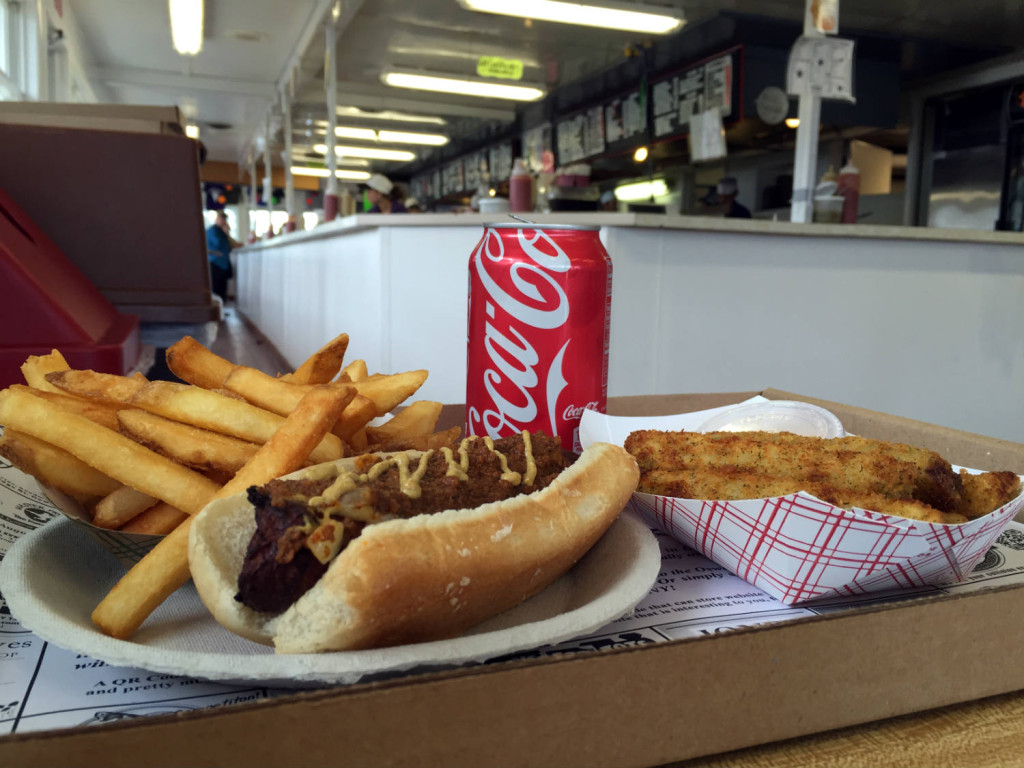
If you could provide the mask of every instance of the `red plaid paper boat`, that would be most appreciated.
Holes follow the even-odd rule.
[[[782,602],[791,605],[821,598],[962,581],[984,556],[1001,532],[1024,507],[1024,494],[983,517],[958,525],[931,524],[861,509],[838,508],[804,492],[779,497],[738,501],[693,500],[635,493],[632,506],[650,523]],[[587,412],[580,427],[583,445],[600,440],[621,444],[634,429],[693,429],[714,412],[656,418],[622,418]]]

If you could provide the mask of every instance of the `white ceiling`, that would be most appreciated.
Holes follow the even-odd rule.
[[[64,0],[67,22],[87,78],[101,101],[150,105],[177,104],[199,127],[211,159],[241,163],[256,136],[262,142],[267,114],[279,108],[281,85],[294,81],[293,111],[297,149],[302,151],[318,137],[305,135],[314,120],[325,116],[323,20],[332,3],[328,0],[207,0],[203,50],[195,57],[180,57],[171,46],[166,0]],[[575,80],[622,60],[626,46],[639,42],[636,35],[474,13],[461,8],[455,0],[344,0],[337,53],[339,105],[411,111],[444,116],[453,132],[474,119],[512,119],[514,107],[507,102],[432,95],[391,88],[380,83],[380,71],[387,66],[473,73],[478,55],[517,57],[527,64],[524,78],[554,86]],[[1020,49],[1024,34],[1024,0],[847,0],[842,5],[841,26],[899,36],[914,35]],[[725,9],[795,20],[802,16],[804,0],[662,0],[661,4],[683,11],[691,24]]]

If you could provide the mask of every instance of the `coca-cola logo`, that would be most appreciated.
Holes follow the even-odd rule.
[[[470,408],[470,431],[477,433],[476,425],[480,424],[488,435],[496,438],[504,431],[517,431],[538,419],[538,404],[534,393],[543,392],[551,434],[557,434],[555,409],[558,397],[568,383],[562,373],[562,361],[570,342],[566,341],[554,357],[542,384],[537,369],[541,357],[520,328],[547,330],[559,328],[569,319],[569,302],[565,291],[553,275],[569,271],[571,265],[568,255],[543,231],[532,229],[518,229],[516,240],[526,260],[505,260],[505,243],[495,229],[488,229],[472,257],[476,272],[485,293],[483,299],[487,320],[484,327],[484,343],[488,364],[483,374],[484,386],[493,407],[484,409]]]
[[[562,417],[563,421],[577,420],[581,419],[584,411],[588,409],[593,410],[598,410],[598,401],[592,401],[580,406],[572,405],[568,405],[563,412]]]

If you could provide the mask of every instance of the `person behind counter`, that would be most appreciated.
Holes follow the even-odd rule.
[[[384,175],[375,173],[365,182],[366,196],[372,207],[366,212],[371,213],[404,213],[408,212],[396,193],[395,185]]]
[[[618,202],[613,190],[607,190],[600,197],[600,210],[607,212],[618,212]]]
[[[717,185],[716,190],[718,201],[724,212],[723,215],[727,218],[752,218],[750,210],[738,202],[736,199],[738,192],[738,185],[736,179],[732,177],[725,177],[720,179]]]
[[[231,237],[229,224],[226,215],[223,211],[219,211],[216,216],[215,222],[207,228],[206,233],[209,266],[211,277],[211,290],[226,303],[228,296],[228,282],[233,274],[233,270],[230,258],[230,253],[232,249],[237,247],[241,244]]]

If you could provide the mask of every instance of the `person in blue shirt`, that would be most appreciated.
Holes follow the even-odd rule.
[[[406,209],[402,202],[393,196],[394,184],[384,175],[375,172],[365,183],[366,196],[372,207],[366,212],[371,213],[407,213]]]
[[[223,301],[227,302],[228,286],[228,280],[232,277],[233,271],[230,259],[230,251],[240,244],[230,236],[230,227],[225,213],[221,210],[216,217],[215,223],[209,226],[206,231],[207,247],[211,278],[211,288],[213,293],[221,297]]]

